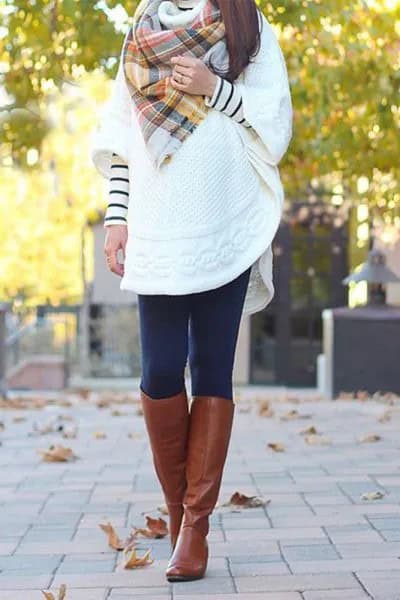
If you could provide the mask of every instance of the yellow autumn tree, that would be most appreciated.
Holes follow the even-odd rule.
[[[0,255],[0,296],[9,299],[17,297],[29,304],[45,303],[80,302],[82,295],[82,241],[88,216],[103,208],[106,196],[104,182],[96,173],[89,159],[90,136],[95,126],[97,109],[109,92],[109,80],[98,70],[92,74],[80,77],[79,85],[64,85],[62,92],[54,86],[40,101],[45,104],[48,116],[51,121],[51,129],[41,145],[40,152],[34,147],[27,154],[28,169],[16,169],[5,160],[0,171],[0,187],[2,191],[0,206],[0,235],[2,251]],[[85,259],[90,262],[90,250]]]

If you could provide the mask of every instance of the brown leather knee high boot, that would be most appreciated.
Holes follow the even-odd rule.
[[[188,446],[186,467],[187,487],[183,500],[184,512],[182,523],[174,551],[167,567],[166,573],[168,581],[183,581],[197,579],[203,577],[207,567],[208,557],[208,546],[206,538],[209,530],[209,516],[212,512],[217,502],[221,481],[232,429],[234,410],[234,403],[229,399],[220,397],[202,396],[195,396],[191,405]]]
[[[145,421],[151,445],[154,466],[163,491],[169,514],[169,523],[171,543],[174,548],[177,539],[183,514],[183,507],[182,503],[186,487],[186,461],[188,434],[189,418],[188,400],[185,388],[181,393],[174,396],[154,400],[140,389],[140,393]]]

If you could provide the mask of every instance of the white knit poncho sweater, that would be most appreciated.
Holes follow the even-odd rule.
[[[292,107],[286,67],[280,47],[272,28],[262,14],[261,50],[234,83],[242,94],[244,115],[252,129],[245,128],[219,111],[210,109],[207,116],[167,163],[158,170],[154,167],[147,152],[124,77],[121,60],[111,96],[104,108],[92,140],[91,157],[97,169],[104,177],[109,178],[112,152],[116,153],[128,163],[130,176],[128,219],[128,239],[125,254],[124,273],[119,288],[142,294],[161,294],[178,295],[211,290],[229,282],[251,266],[250,280],[242,313],[251,314],[263,309],[273,298],[272,257],[271,245],[280,221],[284,196],[278,169],[278,164],[288,148],[292,133]],[[175,7],[167,0],[159,6],[169,14],[169,27]],[[197,7],[184,13],[185,23],[190,24]],[[179,13],[179,26],[182,26],[182,13]]]

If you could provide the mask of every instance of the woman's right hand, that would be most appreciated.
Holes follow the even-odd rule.
[[[124,274],[124,265],[118,262],[117,255],[118,252],[121,248],[125,260],[125,251],[128,235],[128,230],[127,225],[121,224],[116,224],[106,226],[106,234],[104,248],[104,252],[106,257],[107,265],[110,271],[122,277]]]

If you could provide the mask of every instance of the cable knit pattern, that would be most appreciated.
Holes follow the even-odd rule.
[[[276,36],[264,16],[263,27],[260,53],[235,82],[243,97],[243,115],[251,127],[244,127],[220,112],[210,108],[207,116],[169,161],[156,171],[149,157],[133,109],[124,113],[125,127],[111,132],[106,119],[94,137],[92,145],[92,158],[99,171],[107,178],[111,172],[105,160],[107,148],[111,155],[115,145],[108,140],[121,137],[120,146],[128,148],[127,162],[132,173],[128,213],[128,238],[125,257],[125,272],[119,288],[139,293],[180,295],[213,289],[227,283],[251,266],[251,274],[243,311],[248,314],[261,310],[269,303],[273,295],[271,243],[279,225],[283,201],[283,192],[277,165],[287,148],[291,134],[292,111],[286,69]],[[127,90],[119,70],[116,83],[120,91],[119,110],[124,110]]]
[[[207,236],[207,241],[195,248],[189,247],[187,251],[176,252],[175,248],[168,241],[160,244],[160,250],[155,252],[151,246],[150,253],[132,248],[135,259],[130,270],[131,275],[137,274],[148,277],[163,277],[168,278],[176,272],[185,277],[196,277],[196,273],[200,269],[218,274],[218,271],[225,268],[237,259],[238,254],[243,253],[254,243],[249,237],[256,239],[257,235],[261,233],[266,225],[266,212],[252,203],[243,214],[241,220],[235,218],[234,222],[212,236]],[[173,248],[172,252],[169,252],[169,248]],[[161,248],[166,248],[162,252]]]

